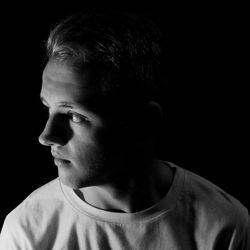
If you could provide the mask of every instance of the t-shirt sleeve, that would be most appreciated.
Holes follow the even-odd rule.
[[[222,250],[226,249],[231,250],[250,250],[250,220],[249,213],[246,207],[234,197],[228,194],[217,186],[207,180],[188,171],[186,171],[187,175],[186,182],[186,189],[185,197],[192,197],[190,199],[194,208],[198,223],[196,223],[196,240],[200,243],[201,249],[207,249],[208,244],[213,246],[213,249],[218,249]]]
[[[22,249],[16,245],[16,240],[13,234],[12,235],[11,227],[9,222],[8,217],[7,217],[4,222],[1,232],[0,237],[0,249],[4,249],[8,250],[13,249],[13,250],[20,249]]]
[[[250,217],[248,217],[248,221],[246,230],[245,231],[242,236],[242,240],[241,238],[239,249],[242,250],[250,250]]]
[[[250,250],[250,219],[249,214],[246,218],[245,216],[245,222],[242,223],[238,229],[237,227],[232,236],[229,249],[232,250]]]
[[[19,250],[23,249],[27,250],[31,250],[32,248],[28,240],[27,239],[26,235],[19,224],[18,224],[12,217],[10,213],[6,218],[3,225],[0,236],[0,250]]]

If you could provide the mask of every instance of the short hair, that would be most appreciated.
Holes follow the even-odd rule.
[[[156,24],[149,19],[134,13],[123,13],[116,11],[83,10],[68,17],[60,22],[50,33],[47,43],[47,60],[52,59],[71,62],[74,67],[80,72],[83,66],[91,67],[99,70],[99,75],[103,77],[99,84],[102,93],[110,95],[116,93],[129,93],[129,97],[140,101],[154,99],[161,81],[162,75],[162,34]],[[107,77],[109,72],[111,76]]]

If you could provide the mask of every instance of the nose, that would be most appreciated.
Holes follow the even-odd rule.
[[[60,124],[60,120],[56,117],[54,116],[50,116],[47,121],[47,122],[43,131],[40,135],[38,139],[40,144],[44,145],[45,146],[59,145],[61,146],[65,144],[66,140],[67,139],[63,136],[67,133],[63,133],[62,128],[62,124]]]

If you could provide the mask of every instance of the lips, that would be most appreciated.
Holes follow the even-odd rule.
[[[53,150],[51,153],[55,160],[60,161],[65,163],[69,163],[70,161],[62,156],[61,154],[55,153]]]
[[[55,160],[60,161],[65,163],[69,163],[70,161],[65,159],[54,157]]]
[[[56,158],[54,158],[54,162],[57,164],[66,164],[71,163],[69,162],[71,161],[62,159]]]

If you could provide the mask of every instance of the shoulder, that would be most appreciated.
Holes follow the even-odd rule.
[[[228,209],[232,212],[242,212],[246,211],[246,209],[242,203],[237,199],[210,181],[192,172],[187,170],[183,170],[185,173],[185,186],[190,195],[194,195],[197,199],[197,201],[204,201],[204,202],[208,201],[212,208],[216,205],[220,208],[224,209]]]
[[[60,186],[60,182],[58,178],[57,178],[40,187],[34,191],[13,210],[8,214],[5,220],[5,224],[8,223],[12,225],[17,224],[25,225],[35,221],[40,222],[51,213],[56,210],[60,209],[63,203],[64,198]]]
[[[195,239],[202,245],[212,244],[217,249],[228,248],[229,244],[234,249],[247,249],[250,245],[250,220],[247,208],[238,200],[213,183],[202,177],[188,170],[182,168],[172,163],[166,162],[166,163],[175,170],[175,175],[172,188],[178,184],[180,192],[175,195],[176,204],[173,210],[174,218],[178,217],[181,222],[182,227],[185,227],[195,235]],[[177,183],[176,179],[182,180]]]
[[[249,226],[249,214],[247,208],[237,199],[223,190],[219,187],[213,183],[206,179],[190,171],[176,166],[177,171],[184,171],[184,187],[182,196],[182,200],[185,201],[187,207],[192,210],[197,220],[203,221],[204,225],[207,223],[215,225],[219,225],[223,227],[229,227],[236,228],[240,232],[245,232]]]
[[[53,180],[38,188],[31,193],[19,206],[19,207],[23,207],[27,206],[28,207],[32,207],[37,204],[42,205],[42,204],[45,205],[51,202],[56,203],[56,202],[60,202],[63,198],[60,183],[59,178],[57,178]]]
[[[47,237],[51,232],[49,228],[57,227],[59,214],[65,205],[64,198],[61,189],[59,179],[57,178],[32,192],[28,197],[6,216],[1,232],[0,239],[0,249],[30,249],[29,247],[33,247],[32,249],[38,249],[32,245],[34,245],[37,239],[41,239],[43,237]]]

